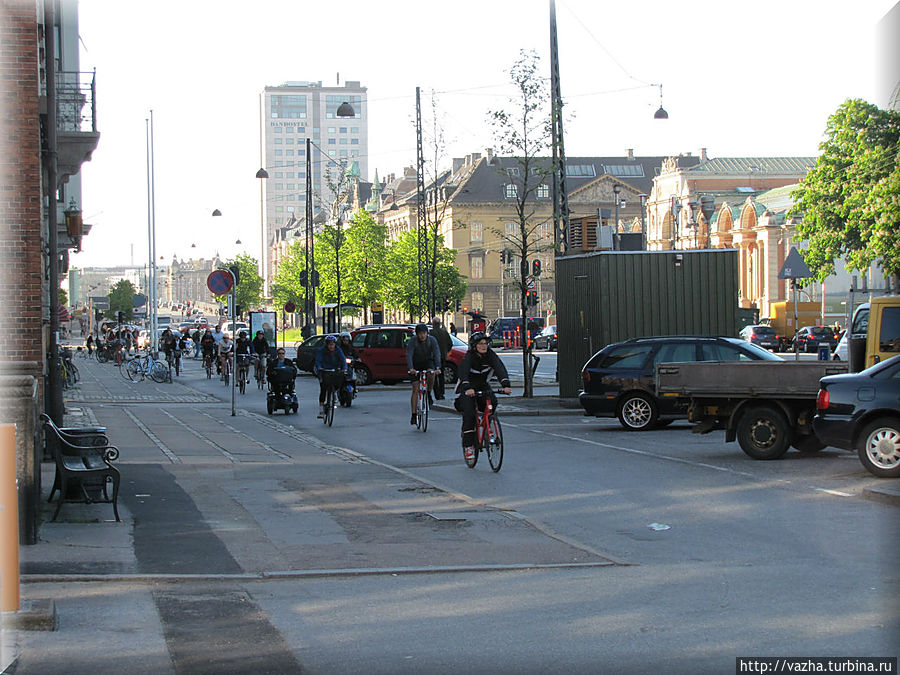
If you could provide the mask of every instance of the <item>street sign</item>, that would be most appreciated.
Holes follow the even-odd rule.
[[[527,288],[530,290],[535,290],[536,286],[536,284],[534,278],[530,277],[527,280]]]
[[[294,313],[296,310],[296,305],[292,302],[289,301],[284,304],[284,312],[287,313]]]
[[[374,301],[371,305],[371,311],[376,312],[382,312],[383,310],[383,302],[378,301]]]
[[[796,247],[791,247],[790,252],[781,269],[778,275],[778,279],[787,279],[810,278],[812,275],[808,267]]]
[[[147,300],[146,295],[140,294],[135,294],[133,297],[133,307],[137,308],[142,307],[146,304]]]
[[[214,295],[222,295],[230,292],[233,284],[232,274],[227,270],[219,269],[212,272],[208,275],[207,282],[207,286]]]

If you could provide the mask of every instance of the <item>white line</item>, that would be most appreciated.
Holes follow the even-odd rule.
[[[244,437],[268,451],[286,460],[290,461],[294,460],[291,456],[276,449],[254,438],[206,412],[200,412],[205,416],[214,421],[217,422],[233,433]]]
[[[231,453],[222,447],[205,437],[164,409],[160,409],[161,412],[169,417],[176,423],[188,430],[193,435],[217,450],[233,463],[237,463],[237,461]]]
[[[132,413],[128,407],[122,409],[146,436],[154,443],[173,464],[181,463],[181,459],[176,455],[154,434]]]

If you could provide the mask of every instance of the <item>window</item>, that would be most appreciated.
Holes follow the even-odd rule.
[[[357,348],[365,347],[366,338],[371,333],[364,332],[360,332],[353,336],[352,345]]]
[[[348,139],[346,138],[340,138],[339,140],[339,144],[348,144]]]
[[[274,172],[274,178],[278,179],[283,178],[283,173],[281,172]]]
[[[279,145],[283,143],[283,140],[280,138],[275,138],[274,140],[274,144]]]
[[[505,225],[505,234],[509,237],[513,237],[517,234],[518,230],[518,224],[514,222],[506,222]]]
[[[273,133],[282,133],[283,131],[284,130],[280,127],[276,127],[274,128],[273,129]]]
[[[519,176],[519,168],[517,167],[511,167],[506,169],[507,175],[511,177],[514,177]]]
[[[535,194],[537,199],[550,199],[550,190],[549,186],[545,184],[540,184],[536,189]]]
[[[292,127],[286,127],[284,131],[287,133],[292,133],[294,132],[294,128]]]
[[[731,345],[721,344],[701,344],[701,361],[746,361],[753,360],[746,354]]]
[[[643,177],[644,175],[643,166],[639,164],[629,164],[625,165],[605,165],[604,170],[605,172],[615,176],[626,177]]]
[[[288,156],[294,156],[294,150],[292,149],[290,149],[285,151],[285,155]]]
[[[294,144],[294,139],[292,138],[288,138],[284,140],[286,144]],[[280,140],[279,138],[278,140]]]
[[[327,139],[327,144],[330,145],[335,145],[336,143],[336,139],[332,138],[328,138],[330,139]]]
[[[883,307],[879,344],[879,350],[885,352],[896,352],[900,351],[900,308],[896,307]]]
[[[504,199],[514,199],[518,197],[518,190],[516,185],[512,184],[506,184],[504,187]]]
[[[696,345],[692,343],[667,343],[661,345],[654,356],[653,363],[654,366],[660,363],[667,363],[690,362],[696,361]]]
[[[340,127],[339,130],[340,133],[347,133],[347,127]]]
[[[283,151],[279,149],[276,149],[274,153],[276,157],[277,156],[281,156],[283,155]]]
[[[355,138],[351,138],[350,140],[350,144],[353,145],[358,145],[359,143],[359,139]]]
[[[596,175],[595,169],[593,165],[586,165],[566,164],[566,172],[567,176],[578,177],[592,177]]]
[[[473,222],[470,226],[470,241],[474,243],[475,242],[483,242],[483,224],[478,222]]]
[[[483,278],[483,267],[484,261],[482,257],[474,257],[470,259],[471,275],[471,279],[478,279]]]
[[[336,133],[336,127],[328,127],[328,133]]]
[[[482,292],[473,292],[471,295],[471,309],[476,310],[483,310],[484,306],[484,300]]]
[[[604,356],[599,367],[606,369],[641,369],[646,361],[652,347],[651,345],[624,345],[613,350]]]

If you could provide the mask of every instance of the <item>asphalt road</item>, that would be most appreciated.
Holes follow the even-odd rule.
[[[285,569],[335,550],[349,537],[386,567],[407,560],[444,560],[455,568],[428,573],[326,574],[296,578],[153,585],[152,602],[129,585],[46,585],[71,603],[100,602],[100,595],[127,597],[113,618],[99,612],[92,626],[113,654],[146,654],[148,671],[125,658],[117,672],[239,672],[250,663],[254,672],[368,673],[731,673],[737,656],[897,656],[900,622],[896,507],[864,499],[863,489],[880,482],[865,471],[853,454],[829,449],[808,456],[792,451],[781,461],[754,462],[720,434],[694,436],[684,423],[645,433],[625,432],[616,421],[567,414],[503,418],[506,455],[501,472],[492,473],[483,458],[473,470],[464,465],[459,441],[460,419],[455,413],[434,410],[426,434],[408,425],[409,386],[365,387],[351,409],[338,409],[331,429],[315,419],[316,381],[306,374],[298,378],[299,416],[265,416],[264,394],[252,388],[237,397],[238,418],[228,415],[229,391],[201,374],[199,361],[188,361],[184,384],[222,399],[218,405],[185,395],[181,386],[150,385],[173,399],[160,406],[154,398],[128,409],[128,453],[136,453],[125,503],[134,516],[136,569],[224,573],[280,564]],[[518,523],[528,525],[544,535],[541,551],[564,545],[578,560],[608,559],[619,564],[585,568],[511,567],[525,552]],[[397,518],[437,494],[457,505],[424,537],[410,541]],[[144,532],[154,498],[183,515],[179,536],[203,538],[208,544],[166,542],[167,530]],[[92,403],[100,420],[120,414],[115,385],[107,381],[108,401]],[[50,636],[28,636],[37,653],[67,652]],[[479,538],[488,515],[506,514],[506,527]],[[258,445],[245,435],[260,418],[267,437]],[[178,467],[156,447],[178,448]],[[152,444],[136,425],[140,419],[154,432]],[[337,469],[347,476],[339,485],[325,478]],[[285,503],[278,512],[262,506],[267,499]],[[210,552],[207,561],[190,550],[195,544]],[[465,562],[496,570],[464,571]],[[376,504],[384,517],[370,518]],[[343,566],[367,564],[351,558]]]

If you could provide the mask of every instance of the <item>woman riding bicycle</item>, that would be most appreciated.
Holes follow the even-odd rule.
[[[234,351],[234,344],[228,335],[224,335],[219,346],[219,362],[220,370],[223,374],[223,379],[225,379],[225,374],[230,372],[230,363],[233,351]]]
[[[314,370],[320,382],[319,403],[320,408],[318,418],[324,417],[324,406],[326,395],[326,380],[324,370],[334,370],[340,372],[346,372],[348,368],[346,361],[346,357],[342,350],[337,345],[337,338],[333,335],[326,336],[324,345],[318,351],[316,357]]]
[[[495,411],[497,407],[497,399],[489,384],[489,380],[494,374],[498,378],[505,394],[511,394],[510,383],[507,370],[499,357],[490,347],[490,341],[484,332],[476,331],[469,338],[470,348],[458,367],[459,379],[456,389],[458,396],[454,404],[457,410],[462,411],[462,432],[465,458],[470,459],[474,458],[476,406],[475,391],[481,391],[486,399],[489,398]]]

